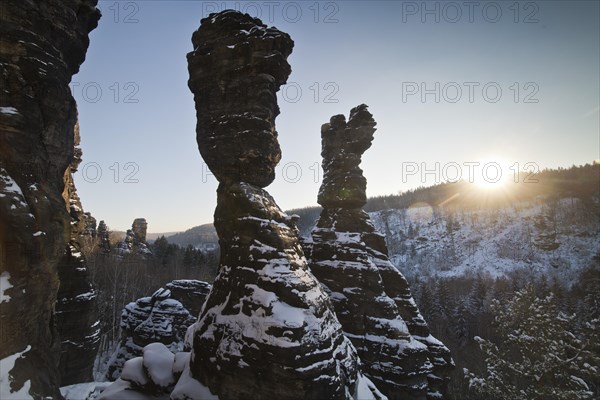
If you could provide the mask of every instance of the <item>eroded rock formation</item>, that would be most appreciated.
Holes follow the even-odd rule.
[[[111,247],[108,228],[105,222],[101,220],[98,225],[97,231],[98,241],[98,245],[102,253],[108,253],[111,251]]]
[[[58,272],[60,283],[56,306],[56,320],[61,343],[60,354],[60,385],[64,386],[76,383],[92,381],[92,371],[100,337],[100,326],[96,301],[96,292],[91,283],[86,261],[82,250],[85,241],[92,243],[92,237],[95,233],[95,222],[92,216],[83,212],[81,202],[76,190],[73,177],[81,161],[79,125],[75,124],[74,136],[75,150],[73,160],[65,172],[65,187],[63,195],[69,208],[71,230],[70,239],[58,264]]]
[[[147,226],[147,222],[145,218],[137,218],[133,221],[132,226],[132,232],[139,241],[142,242],[146,243]]]
[[[423,399],[440,395],[438,377],[433,373],[452,363],[448,349],[432,337],[412,298],[407,282],[398,270],[389,262],[384,237],[376,231],[368,215],[361,208],[366,202],[366,181],[359,166],[362,154],[371,146],[376,124],[365,104],[351,110],[348,122],[343,115],[336,115],[321,129],[324,178],[317,200],[324,208],[312,234],[311,259],[311,270],[328,291],[345,334],[352,340],[364,365],[364,372],[386,396],[392,399]]]
[[[216,396],[212,395],[208,389],[192,377],[190,371],[190,352],[178,352],[174,354],[163,343],[152,343],[142,349],[140,356],[127,360],[124,364],[120,377],[100,393],[96,400],[148,400],[152,399],[167,400],[219,400]]]
[[[124,240],[116,244],[115,249],[114,249],[116,253],[121,255],[134,254],[145,256],[151,256],[152,252],[150,249],[146,240],[147,223],[145,218],[136,218],[132,224],[132,229],[127,230]],[[104,248],[102,244],[100,245]]]
[[[201,308],[211,287],[208,283],[195,280],[177,280],[167,284],[167,289],[163,288],[158,289],[152,296],[141,298],[126,305],[121,315],[121,322],[122,336],[119,344],[109,363],[107,375],[108,379],[117,379],[121,373],[124,364],[129,360],[136,357],[142,356],[142,349],[147,345],[153,343],[160,343],[166,346],[173,353],[183,350],[186,331],[189,326],[196,322],[198,313],[193,312],[184,305],[187,304],[195,309]]]
[[[192,38],[194,49],[188,56],[190,77],[189,86],[194,95],[198,120],[197,139],[202,156],[219,182],[215,223],[221,250],[220,272],[197,322],[188,332],[188,341],[192,348],[190,367],[191,375],[222,400],[245,398],[259,399],[348,398],[355,393],[360,372],[354,348],[343,334],[328,297],[309,270],[298,239],[294,220],[281,211],[273,199],[263,188],[273,181],[275,168],[281,157],[275,129],[275,118],[279,112],[276,101],[276,93],[292,71],[286,60],[292,50],[293,42],[288,35],[248,15],[232,11],[224,11],[205,18]]]
[[[76,108],[68,84],[84,59],[89,42],[88,33],[97,26],[100,14],[96,7],[97,0],[49,0],[41,2],[6,0],[0,2],[0,127],[0,247],[2,287],[2,300],[0,304],[0,357],[3,361],[2,378],[2,397],[50,396],[59,399],[59,345],[54,310],[59,285],[57,264],[70,237],[70,220],[68,206],[62,196],[65,171],[71,162],[74,150],[74,127],[76,120]]]
[[[190,313],[195,318],[197,318],[206,299],[212,287],[212,285],[206,282],[197,280],[175,280],[167,284],[166,287],[171,293],[171,297],[179,301]]]

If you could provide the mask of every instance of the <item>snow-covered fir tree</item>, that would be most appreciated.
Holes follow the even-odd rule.
[[[529,285],[504,304],[495,300],[492,305],[495,316],[495,322],[500,339],[498,344],[478,337],[476,339],[485,355],[486,371],[481,375],[465,370],[471,390],[480,398],[503,400],[564,400],[590,399],[594,396],[589,383],[595,381],[600,370],[598,355],[595,351],[597,346],[599,325],[597,319],[586,322],[586,330],[575,332],[574,325],[575,315],[567,315],[562,312],[554,300],[552,294],[543,298],[536,297],[533,286]]]

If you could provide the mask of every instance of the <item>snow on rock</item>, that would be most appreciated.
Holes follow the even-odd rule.
[[[173,375],[173,366],[175,358],[174,354],[162,343],[153,343],[146,346],[143,350],[143,364],[148,375],[153,382],[161,388],[167,388],[175,383],[175,379]]]
[[[0,346],[3,356],[17,353],[27,345],[31,345],[31,352],[17,360],[12,372],[14,388],[29,385],[36,398],[60,398],[60,372],[58,366],[60,346],[55,307],[60,282],[57,271],[57,265],[67,244],[70,219],[66,205],[70,204],[65,193],[65,173],[74,155],[74,126],[77,114],[76,105],[69,86],[73,75],[79,71],[89,44],[89,32],[96,27],[100,16],[96,0],[80,0],[74,1],[49,0],[42,2],[2,1],[0,15],[1,37],[0,54],[1,84],[0,107],[0,221],[1,272],[9,271],[14,289],[10,291],[11,302],[2,304]],[[19,398],[28,397],[25,388]],[[0,398],[5,399],[9,396],[3,391]],[[32,236],[37,232],[45,232],[37,236]],[[1,368],[2,375],[8,372]]]
[[[220,398],[213,394],[210,389],[192,377],[189,366],[189,352],[182,370],[181,375],[175,387],[171,393],[170,398],[172,400],[217,400]]]
[[[210,393],[205,387],[191,377],[189,371],[190,354],[181,352],[174,356],[165,345],[159,343],[151,343],[143,348],[142,352],[143,356],[128,360],[125,364],[121,377],[107,387],[97,399],[122,399],[126,400],[133,399],[171,399],[204,400],[216,397],[209,397]]]
[[[64,386],[60,388],[61,395],[67,400],[93,400],[97,398],[97,395],[107,387],[108,387],[110,383],[87,382],[85,383],[81,383],[70,385]]]
[[[151,297],[144,297],[126,305],[121,316],[122,339],[108,363],[107,378],[116,379],[121,372],[124,363],[131,358],[142,356],[142,348],[151,343],[162,343],[174,354],[184,349],[184,340],[188,327],[196,321],[195,315],[191,314],[181,301],[192,304],[195,309],[199,309],[211,287],[209,283],[193,280],[177,280],[166,284],[171,289],[159,288]]]
[[[212,285],[204,281],[185,279],[179,279],[166,284],[166,288],[170,290],[172,297],[182,303],[182,304],[190,313],[193,317],[197,317],[199,314],[206,298],[212,288]]]
[[[56,303],[58,332],[61,339],[61,349],[59,369],[60,373],[60,385],[63,386],[93,380],[92,371],[100,340],[100,327],[98,321],[97,295],[87,268],[87,261],[82,252],[82,243],[93,238],[95,231],[95,227],[89,227],[96,222],[89,214],[84,213],[82,205],[75,186],[73,176],[82,160],[82,150],[78,147],[80,143],[79,125],[77,122],[74,128],[74,156],[68,168],[65,172],[65,190],[64,194],[68,200],[70,215],[70,237],[63,254],[58,263],[58,276],[60,280],[60,285]]]
[[[357,368],[355,349],[344,336],[326,295],[313,275],[309,272],[298,243],[295,228],[285,225],[286,218],[268,194],[261,189],[244,184],[230,186],[225,193],[220,190],[216,224],[222,244],[221,269],[197,323],[188,330],[187,340],[193,351],[191,370],[195,378],[211,387],[219,388],[217,383],[221,378],[233,397],[253,398],[258,395],[251,383],[258,370],[270,384],[260,390],[281,398],[291,395],[288,385],[305,387],[303,382],[315,381],[308,390],[308,397],[339,397],[355,384]],[[236,380],[229,381],[228,375],[220,375],[210,371],[235,371]],[[329,375],[331,380],[318,380],[321,375]],[[248,211],[261,217],[247,218]],[[223,214],[222,210],[237,210]],[[229,231],[231,236],[222,234]]]
[[[143,359],[142,357],[136,357],[126,361],[123,367],[123,370],[120,379],[127,381],[135,385],[140,386],[144,386],[150,383],[150,379],[148,378],[144,370]]]
[[[343,333],[328,297],[308,268],[298,240],[294,219],[284,214],[269,194],[262,189],[274,180],[275,168],[281,157],[274,121],[279,112],[276,93],[292,71],[287,61],[294,44],[288,35],[248,15],[229,10],[206,17],[192,37],[194,51],[188,54],[189,86],[196,102],[197,120],[197,139],[201,155],[220,184],[214,224],[218,234],[221,252],[220,270],[196,324],[188,329],[186,340],[192,351],[190,365],[191,377],[221,399],[260,398],[288,399],[307,398],[346,399],[355,389],[359,367],[355,349]],[[201,389],[192,382],[195,391]]]
[[[186,367],[186,365],[189,365],[190,357],[190,353],[188,352],[179,352],[175,354],[175,357],[172,371],[173,375],[177,376],[183,372]]]
[[[439,379],[429,379],[441,372],[434,362],[440,354],[433,354],[428,346],[415,338],[415,334],[429,334],[427,326],[415,304],[405,279],[388,260],[384,238],[375,229],[368,215],[361,208],[366,202],[366,181],[359,166],[363,152],[371,146],[376,124],[364,103],[351,110],[348,123],[343,115],[332,116],[329,123],[323,125],[321,129],[324,176],[317,201],[324,207],[312,235],[310,268],[329,293],[345,335],[352,340],[364,365],[363,371],[381,391],[391,398],[421,399],[436,390],[435,385]],[[449,352],[444,346],[446,366],[453,366]]]
[[[122,256],[133,253],[144,256],[151,256],[152,252],[146,240],[147,223],[145,218],[136,218],[132,224],[132,229],[126,230],[126,235],[124,240],[117,243],[114,249],[115,253]]]
[[[11,204],[11,209],[16,210],[22,208],[28,208],[28,206],[21,188],[17,183],[8,173],[3,167],[0,167],[0,198],[6,198]]]
[[[0,303],[9,302],[12,298],[8,295],[4,292],[13,287],[9,280],[10,278],[10,273],[7,271],[5,271],[0,274]]]
[[[0,107],[0,114],[15,115],[20,115],[20,114],[16,108],[12,107]]]
[[[34,399],[29,393],[31,386],[31,382],[28,380],[23,383],[21,387],[15,387],[14,378],[11,373],[17,360],[25,355],[31,348],[30,344],[23,351],[4,358],[0,362],[0,399],[5,400],[21,400]]]
[[[157,395],[153,393],[145,393],[140,391],[133,385],[129,382],[119,379],[103,390],[97,398],[97,400],[168,400],[169,398],[168,394]]]
[[[355,400],[387,400],[387,397],[378,390],[371,380],[362,374],[360,374],[357,382],[355,395],[354,393],[353,398]]]

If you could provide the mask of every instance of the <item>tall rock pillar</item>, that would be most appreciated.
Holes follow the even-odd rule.
[[[259,399],[287,399],[310,398],[344,399],[353,396],[359,374],[355,350],[343,334],[328,297],[310,271],[298,241],[297,230],[291,218],[281,211],[273,199],[263,188],[275,179],[274,169],[281,157],[274,119],[279,113],[275,95],[292,70],[286,60],[292,51],[293,42],[288,35],[246,14],[229,10],[204,18],[192,38],[194,49],[188,56],[190,78],[189,86],[194,95],[197,114],[197,137],[200,153],[219,182],[215,222],[221,250],[220,270],[196,324],[188,332],[188,340],[192,349],[191,374],[222,400],[246,398]]]
[[[415,399],[435,398],[442,395],[437,375],[440,364],[452,363],[448,349],[432,337],[412,298],[407,282],[400,272],[389,262],[384,237],[376,231],[368,215],[360,208],[366,204],[366,180],[359,166],[362,154],[371,146],[376,124],[364,103],[351,110],[348,122],[343,115],[335,115],[321,130],[324,177],[317,200],[324,208],[312,234],[313,240],[311,270],[328,291],[346,336],[352,340],[364,365],[364,372],[389,399]]]

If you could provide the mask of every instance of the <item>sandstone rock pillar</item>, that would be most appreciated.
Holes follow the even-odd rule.
[[[435,373],[440,365],[452,362],[447,348],[429,335],[427,325],[418,311],[405,278],[389,261],[384,237],[376,231],[368,215],[360,208],[366,204],[366,180],[359,166],[362,154],[371,146],[376,124],[365,104],[352,109],[348,120],[342,115],[333,116],[321,129],[324,177],[317,200],[324,208],[312,234],[313,242],[310,267],[314,274],[327,289],[345,333],[353,342],[364,365],[364,372],[389,399],[423,399],[441,394]]]
[[[229,10],[205,18],[192,38],[194,49],[188,56],[190,78],[189,86],[194,95],[197,114],[197,141],[203,158],[219,182],[215,222],[221,250],[220,270],[196,324],[188,332],[188,341],[192,349],[191,374],[221,399],[288,399],[311,398],[344,399],[353,395],[359,374],[355,350],[343,334],[328,297],[310,271],[298,241],[297,230],[291,218],[281,211],[273,199],[263,188],[272,182],[275,176],[274,169],[281,157],[274,118],[279,114],[275,95],[292,70],[286,60],[293,48],[293,42],[288,35],[245,14]]]

